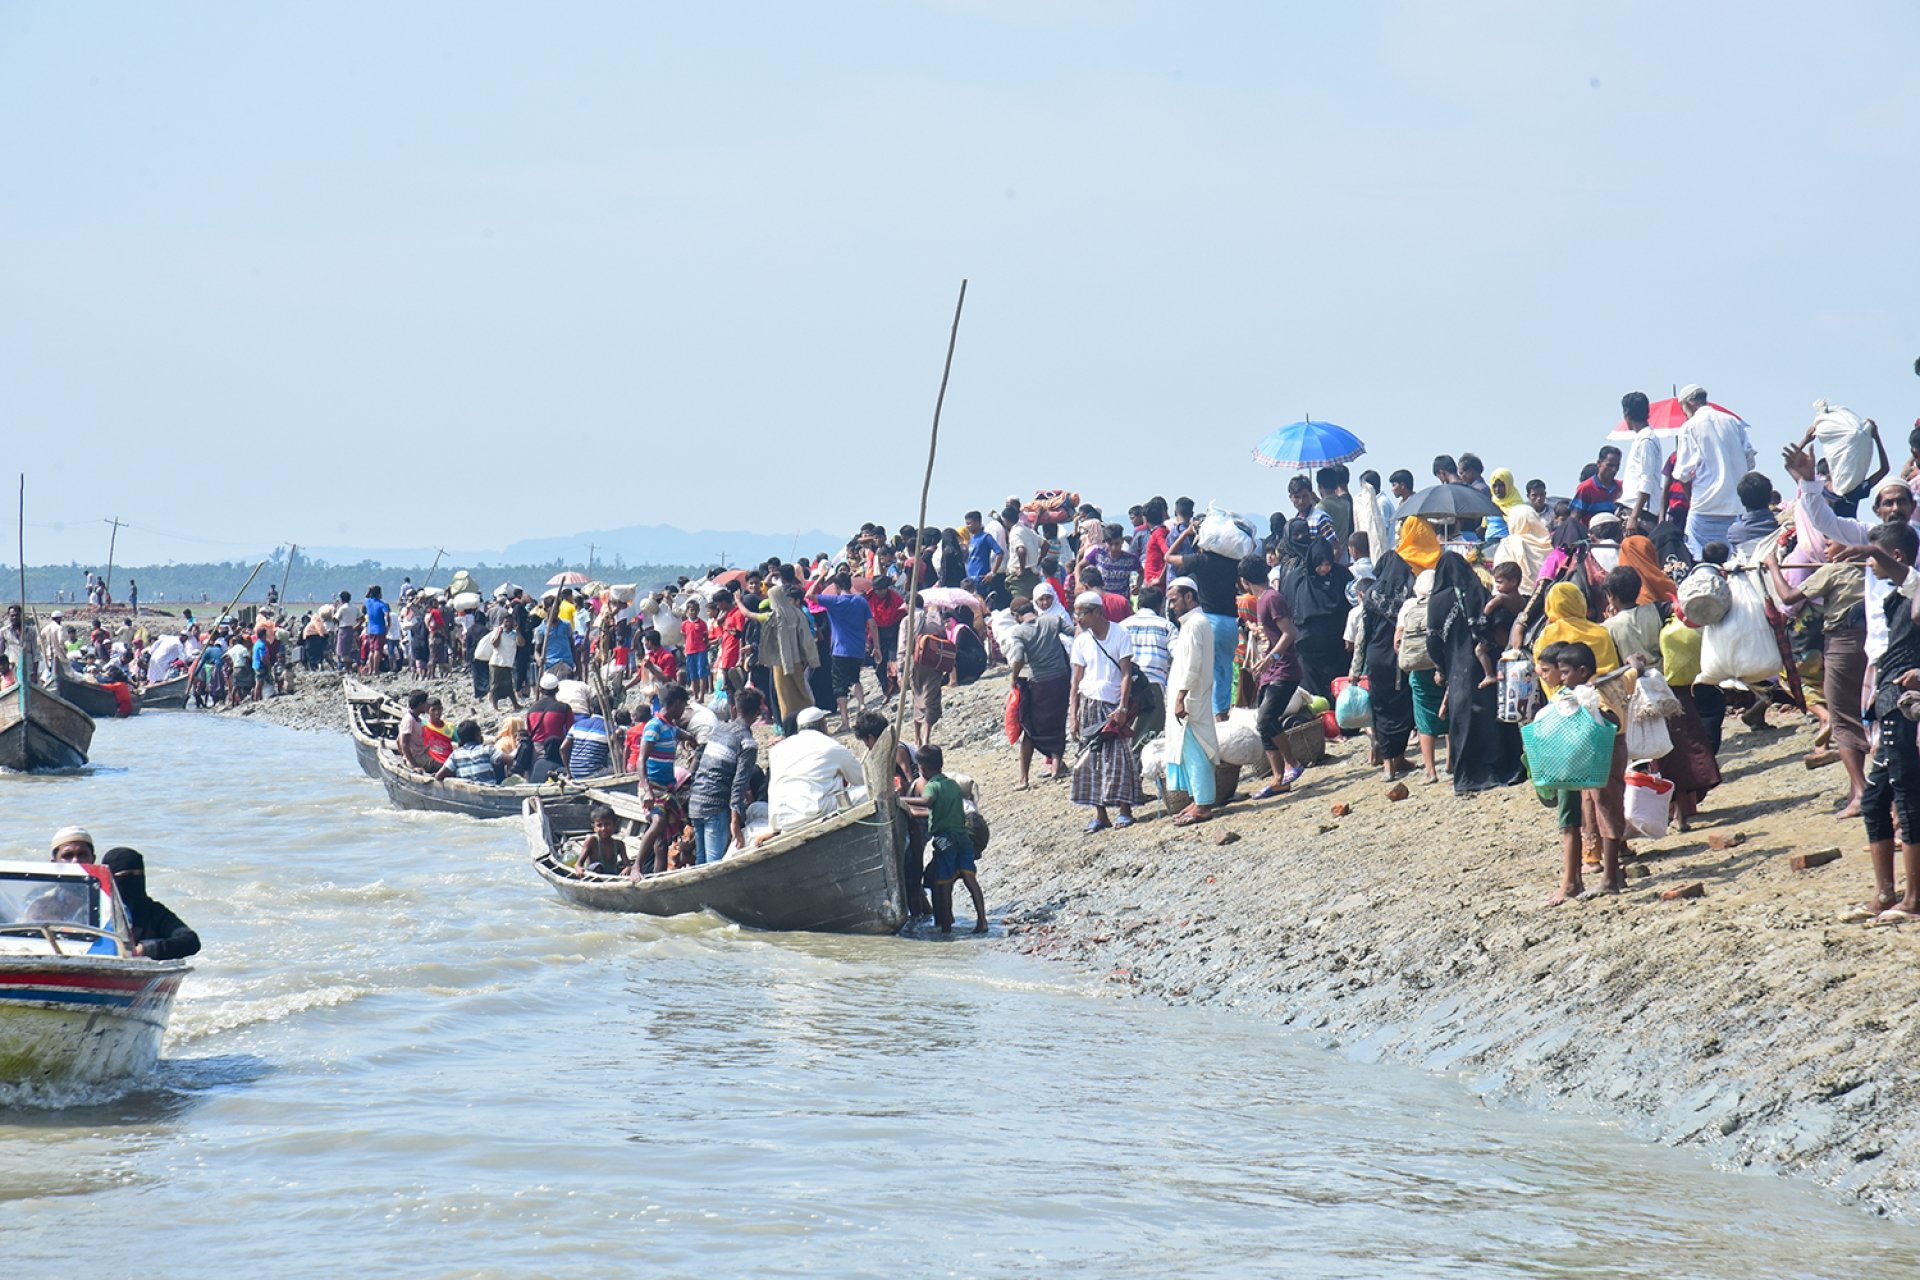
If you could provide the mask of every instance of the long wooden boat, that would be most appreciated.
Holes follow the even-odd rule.
[[[190,675],[184,672],[164,680],[151,682],[142,686],[139,697],[139,706],[146,710],[171,709],[185,709],[190,695]]]
[[[74,672],[62,661],[56,670],[56,687],[61,697],[96,720],[120,717],[119,702],[113,690]],[[132,698],[130,715],[138,713],[142,705],[138,698]]]
[[[71,769],[86,765],[95,723],[83,710],[29,681],[22,681],[14,688],[0,694],[0,767],[19,771]]]
[[[559,778],[539,784],[483,784],[452,778],[439,780],[406,764],[395,751],[389,749],[377,753],[379,777],[393,806],[401,809],[452,813],[483,820],[518,817],[528,801],[542,802],[557,831],[567,835],[583,835],[590,830],[588,815],[591,805],[587,784]],[[641,780],[641,775],[608,775],[589,780],[594,788],[631,796]]]
[[[383,751],[390,754],[394,751],[402,714],[399,707],[378,690],[349,677],[342,681],[348,704],[349,730],[359,765],[368,776],[381,779],[379,760]]]
[[[605,876],[577,871],[569,857],[577,858],[577,843],[555,828],[544,802],[530,798],[524,812],[525,835],[536,873],[567,900],[593,909],[664,916],[711,911],[744,926],[771,930],[877,934],[895,934],[908,918],[899,842],[900,827],[891,775],[892,736],[889,732],[869,754],[865,769],[870,799],[716,862],[633,880],[627,875]],[[636,797],[594,793],[592,799],[615,809],[629,852],[636,850],[646,819],[645,803]]]
[[[181,961],[155,961],[136,956],[124,928],[124,914],[105,868],[61,863],[0,862],[0,1081],[12,1085],[62,1085],[121,1081],[145,1074],[156,1062],[178,988],[191,967]]]

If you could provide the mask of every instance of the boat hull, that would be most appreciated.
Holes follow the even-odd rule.
[[[86,713],[47,690],[26,683],[0,696],[0,767],[19,771],[73,769],[86,765],[95,723]]]
[[[179,962],[158,962],[77,956],[61,959],[2,957],[0,961],[0,1083],[15,1085],[55,1085],[106,1082],[135,1078],[151,1070],[157,1060],[180,982],[190,968]]]
[[[185,709],[189,696],[189,677],[184,673],[166,680],[149,683],[142,688],[138,702],[140,708],[147,710],[170,709]]]
[[[558,835],[581,835],[590,830],[588,815],[591,805],[587,791],[550,787],[472,784],[455,780],[435,781],[382,758],[376,763],[390,802],[399,809],[451,813],[481,820],[493,820],[518,817],[527,800],[537,798],[551,815]],[[624,780],[609,778],[594,781],[607,783],[609,789],[633,793],[638,779]]]
[[[717,862],[633,880],[625,876],[581,878],[562,865],[560,856],[566,835],[551,824],[541,802],[528,802],[523,815],[524,832],[537,873],[566,900],[598,910],[669,916],[711,911],[741,925],[768,930],[887,935],[897,932],[907,919],[900,825],[889,770],[873,763],[893,758],[890,734],[868,759],[867,774],[872,799],[816,824],[781,835],[761,847],[735,853]]]
[[[113,692],[95,683],[69,676],[63,668],[57,675],[57,691],[62,698],[95,720],[117,718],[118,704]],[[137,696],[132,703],[132,714],[137,714],[143,704]]]

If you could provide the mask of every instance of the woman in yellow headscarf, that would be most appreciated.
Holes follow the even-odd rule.
[[[1408,564],[1416,574],[1436,567],[1444,549],[1433,527],[1422,517],[1410,516],[1401,520],[1397,550],[1400,558]]]
[[[1592,650],[1596,658],[1595,675],[1603,675],[1618,668],[1621,664],[1611,637],[1604,627],[1588,620],[1586,595],[1572,582],[1560,582],[1552,586],[1546,594],[1545,609],[1549,624],[1541,631],[1534,650],[1536,659],[1547,646],[1557,643],[1585,642]]]
[[[1492,472],[1488,480],[1489,492],[1495,504],[1502,509],[1502,516],[1488,518],[1485,540],[1489,545],[1506,537],[1512,532],[1511,521],[1514,509],[1526,505],[1525,498],[1511,470],[1506,468],[1498,468]]]

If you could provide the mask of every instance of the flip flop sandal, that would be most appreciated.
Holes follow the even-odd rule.
[[[1282,784],[1269,784],[1252,795],[1251,799],[1256,801],[1274,798],[1288,794],[1290,789],[1288,785]]]
[[[1132,817],[1123,815],[1114,819],[1112,823],[1113,827],[1117,829],[1124,829],[1135,825],[1137,820]]]
[[[1095,819],[1088,822],[1083,829],[1083,834],[1094,834],[1108,829],[1110,824]]]
[[[1207,817],[1196,815],[1182,814],[1174,818],[1174,826],[1185,827],[1195,825],[1208,821]]]
[[[1899,907],[1893,907],[1879,913],[1874,920],[1875,924],[1884,926],[1899,925],[1920,919],[1920,913],[1909,912]]]
[[[1280,780],[1280,785],[1283,791],[1299,780],[1304,771],[1303,766],[1295,765],[1287,769]]]

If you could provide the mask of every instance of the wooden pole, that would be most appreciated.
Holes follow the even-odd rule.
[[[25,478],[22,472],[19,485],[18,548],[22,638],[21,652],[23,664],[26,660],[30,622],[27,616],[27,595],[24,556],[24,494]],[[29,708],[28,686],[31,681],[39,679],[39,673],[16,670],[14,674],[18,689],[19,712],[24,732]]]
[[[117,530],[121,525],[116,516],[109,522],[113,525],[110,540],[109,558],[104,583],[105,597],[110,603],[112,594],[111,580],[117,541]]]
[[[290,575],[294,557],[297,552],[297,543],[292,543],[290,547],[286,570],[283,576],[283,582],[279,593],[280,607],[285,609],[287,597],[287,586],[290,581]]]
[[[231,613],[254,579],[269,561],[263,559],[249,575],[229,604],[214,620],[216,627],[220,617]],[[190,690],[192,677],[204,660],[205,644],[189,666],[186,677]]]
[[[421,589],[425,589],[430,583],[433,575],[441,558],[445,555],[444,549],[436,548],[436,556],[426,576],[421,585]]]
[[[951,327],[948,346],[930,432],[929,448],[915,529],[913,553],[909,571],[907,598],[910,612],[906,621],[910,631],[916,629],[916,619],[911,611],[913,599],[919,588],[918,573],[922,554],[931,481],[937,452],[938,429],[948,383],[968,281],[962,279]],[[900,691],[894,724],[894,739],[897,745],[905,722],[911,676],[910,664],[915,637],[909,634],[907,647],[909,659],[901,664]],[[880,655],[882,663],[887,655]]]

